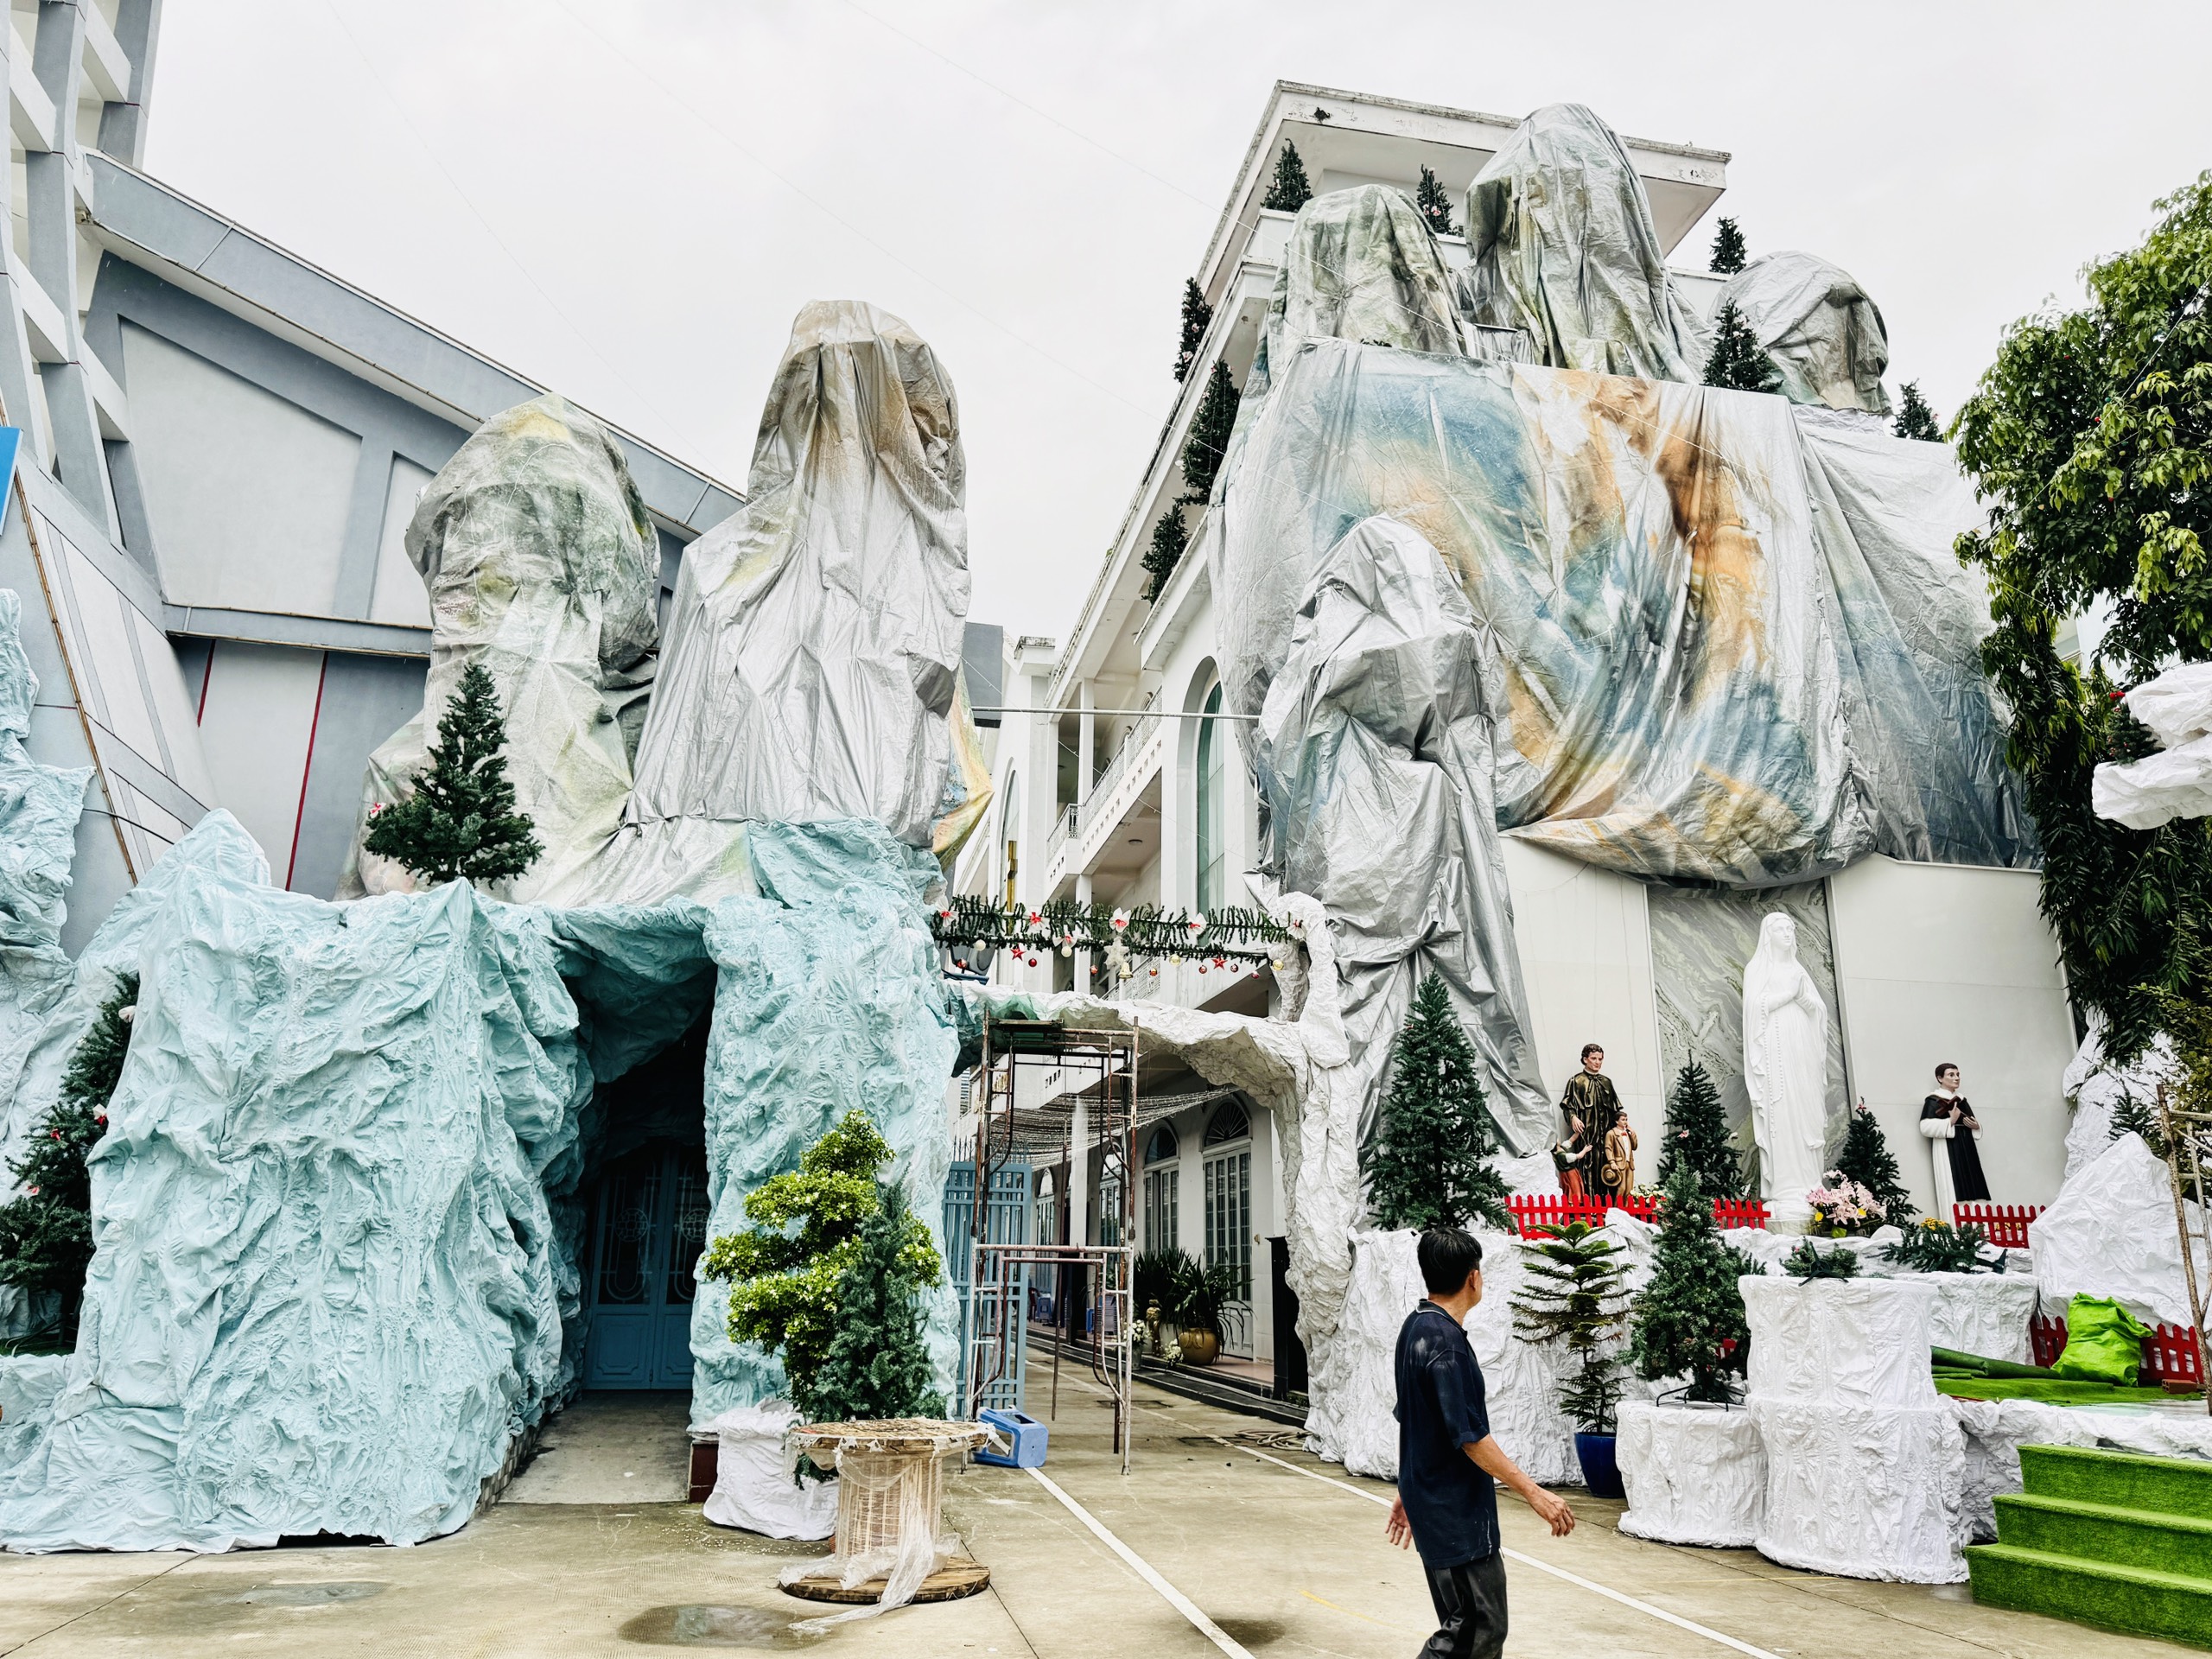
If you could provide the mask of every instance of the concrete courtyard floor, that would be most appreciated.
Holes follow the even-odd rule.
[[[947,1519],[994,1575],[986,1594],[850,1624],[810,1641],[789,1627],[820,1608],[783,1596],[773,1581],[782,1564],[823,1548],[775,1542],[708,1525],[696,1506],[659,1498],[679,1442],[652,1402],[591,1396],[548,1433],[559,1451],[518,1479],[506,1501],[450,1537],[410,1549],[303,1547],[216,1556],[0,1556],[0,1656],[378,1656],[392,1659],[546,1659],[683,1649],[790,1650],[903,1659],[1146,1655],[1147,1659],[1410,1659],[1431,1629],[1418,1562],[1382,1541],[1387,1487],[1318,1461],[1271,1425],[1140,1387],[1132,1471],[1124,1479],[1109,1447],[1110,1414],[1094,1389],[1064,1374],[1047,1474],[1091,1523],[1026,1472],[970,1467],[950,1480]],[[2186,1650],[1974,1605],[1966,1588],[1873,1584],[1791,1572],[1746,1551],[1706,1551],[1646,1544],[1614,1531],[1618,1506],[1571,1494],[1583,1523],[1571,1538],[1554,1541],[1517,1500],[1502,1500],[1511,1589],[1512,1654],[1535,1659],[1609,1659],[1609,1656],[2014,1656],[2018,1659],[2094,1659]]]

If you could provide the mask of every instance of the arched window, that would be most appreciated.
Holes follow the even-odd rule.
[[[1229,1267],[1237,1287],[1233,1303],[1224,1311],[1224,1350],[1242,1357],[1251,1357],[1249,1317],[1251,1293],[1251,1124],[1245,1107],[1232,1100],[1217,1108],[1205,1128],[1200,1173],[1204,1258],[1206,1265]]]
[[[1179,1249],[1179,1141],[1172,1127],[1164,1122],[1156,1126],[1146,1142],[1144,1155],[1142,1244],[1146,1250]]]
[[[1148,1165],[1177,1158],[1179,1149],[1179,1141],[1172,1126],[1163,1123],[1156,1127],[1147,1141],[1143,1160]]]
[[[1222,720],[1207,718],[1201,721],[1197,746],[1196,834],[1195,837],[1196,901],[1200,912],[1211,912],[1224,897],[1226,760]],[[1219,715],[1223,704],[1222,688],[1217,681],[1207,695],[1201,712],[1210,716]]]
[[[1231,1101],[1220,1107],[1209,1122],[1204,1135],[1204,1145],[1209,1148],[1250,1137],[1249,1116],[1241,1104]]]

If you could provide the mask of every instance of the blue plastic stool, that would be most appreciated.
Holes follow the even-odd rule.
[[[979,1448],[973,1454],[976,1462],[997,1466],[1022,1468],[1039,1467],[1046,1461],[1049,1426],[1017,1410],[991,1409],[982,1411],[979,1420],[1000,1430],[1012,1445],[1012,1454],[1001,1453],[986,1446]]]

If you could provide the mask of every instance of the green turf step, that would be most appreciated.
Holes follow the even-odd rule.
[[[2212,1521],[2212,1462],[2101,1451],[2069,1446],[2022,1446],[2020,1458],[2024,1487],[2028,1494],[2102,1504],[2128,1510]]]
[[[2140,1567],[2212,1582],[2212,1522],[2153,1514],[2077,1500],[2022,1494],[1997,1496],[1995,1501],[1999,1541],[2027,1550],[2093,1562]]]
[[[2212,1649],[2212,1582],[2145,1568],[2086,1561],[2000,1543],[1970,1547],[1965,1550],[1974,1599],[1979,1603],[2037,1613],[2113,1630],[2165,1638],[2203,1649]]]

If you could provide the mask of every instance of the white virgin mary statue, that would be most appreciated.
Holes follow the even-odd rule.
[[[1813,1213],[1805,1194],[1823,1183],[1827,1130],[1826,1089],[1828,1013],[1811,978],[1797,959],[1796,925],[1785,914],[1770,913],[1763,921],[1758,945],[1745,972],[1743,985],[1744,1074],[1750,1099],[1754,1137],[1760,1156],[1761,1185],[1776,1230],[1801,1231]]]

